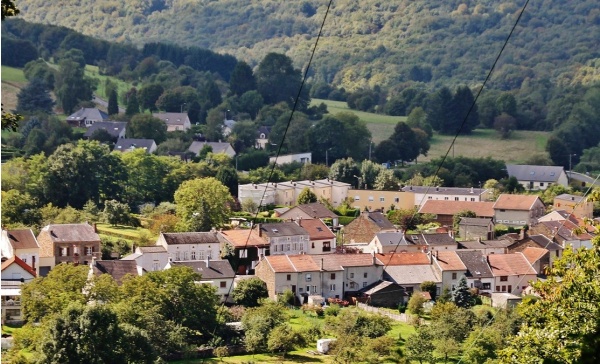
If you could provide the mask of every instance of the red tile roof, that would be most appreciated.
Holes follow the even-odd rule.
[[[467,210],[475,212],[478,217],[494,217],[494,202],[484,202],[456,201],[434,200],[427,200],[424,205],[420,208],[419,213],[427,213],[439,215],[453,215],[459,212]]]
[[[376,254],[376,258],[381,261],[384,265],[388,266],[405,265],[415,265],[430,264],[430,259],[426,253],[398,253],[390,254],[392,253],[382,254]]]
[[[438,264],[443,271],[466,270],[468,269],[466,267],[460,258],[455,251],[437,251],[433,253],[436,258]]]
[[[494,276],[522,275],[531,274],[537,274],[537,273],[522,253],[512,253],[508,254],[490,254],[487,256],[492,272]]]
[[[320,240],[331,239],[335,238],[335,234],[319,219],[302,219],[298,220],[298,224],[303,228],[309,233],[309,238],[312,240]]]
[[[496,201],[494,205],[494,209],[516,210],[525,211],[529,211],[533,207],[537,200],[541,201],[538,196],[534,195],[507,194],[506,194],[501,194]]]
[[[533,264],[534,263],[540,259],[546,254],[549,252],[547,249],[534,247],[526,247],[522,252],[522,253],[529,262],[529,263]]]
[[[373,256],[369,254],[323,254],[321,255],[274,255],[265,257],[263,261],[267,262],[273,271],[277,273],[294,272],[317,271],[321,271],[322,264],[324,271],[340,271],[347,267],[371,266],[373,263]],[[381,262],[376,260],[377,265],[382,265]]]
[[[1,264],[1,266],[0,270],[3,271],[7,268],[14,263],[18,265],[34,277],[36,277],[36,273],[34,269],[22,260],[15,255],[11,258],[5,261]]]
[[[255,229],[237,229],[233,230],[225,230],[220,232],[221,236],[228,242],[237,248],[252,247],[264,247],[269,245],[264,239],[259,236]]]

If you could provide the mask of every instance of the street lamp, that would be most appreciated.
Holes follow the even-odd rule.
[[[186,106],[186,103],[182,103],[184,104],[181,104],[180,109],[180,113],[183,113],[183,108],[185,104]]]
[[[329,166],[328,163],[328,151],[333,148],[329,148],[327,149],[326,150],[326,164],[327,168]]]
[[[569,172],[573,171],[572,170],[572,156],[577,156],[577,154],[569,154]]]

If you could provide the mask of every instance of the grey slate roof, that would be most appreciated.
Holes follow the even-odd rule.
[[[394,286],[401,290],[401,286],[400,288],[396,283],[388,281],[377,281],[357,291],[368,295],[371,295],[380,291],[390,286]]]
[[[89,127],[85,132],[84,137],[91,137],[95,131],[100,130],[105,130],[113,137],[117,138],[126,127],[127,122],[110,121],[99,121],[101,122],[96,122]]]
[[[382,229],[395,229],[395,227],[387,218],[384,214],[378,211],[373,211],[375,212],[368,212],[368,218],[372,221],[379,227]]]
[[[259,134],[265,134],[265,136],[267,139],[271,131],[271,127],[269,126],[260,126],[257,131],[257,137],[261,135]]]
[[[181,244],[219,244],[220,240],[218,239],[217,232],[188,232],[184,233],[161,233],[168,245]]]
[[[435,233],[431,234],[418,234],[424,240],[427,245],[432,246],[443,246],[447,245],[454,246],[457,244],[455,239],[446,233]]]
[[[547,237],[546,236],[541,234],[536,234],[538,235],[530,235],[529,238],[530,239],[542,248],[546,249],[550,251],[556,251],[563,250],[562,246],[559,244],[551,240]]]
[[[442,282],[435,273],[432,265],[396,265],[394,266],[388,266],[385,268],[383,276],[385,280],[389,280],[400,285],[409,285],[420,284],[425,281]]]
[[[457,250],[456,253],[467,268],[467,277],[478,278],[492,278],[493,276],[491,269],[488,263],[485,255],[480,251],[471,251]]]
[[[183,125],[185,121],[188,117],[188,113],[153,113],[152,116],[162,120],[163,121],[168,125]]]
[[[310,235],[305,229],[293,222],[282,222],[280,223],[269,223],[261,224],[260,227],[261,233],[269,237],[291,236],[306,235]]]
[[[202,275],[202,279],[205,280],[219,279],[234,278],[235,274],[228,260],[209,260],[207,269],[207,260],[202,260],[200,261],[179,261],[171,262],[172,265],[176,265],[185,266],[192,268],[194,272]]]
[[[142,148],[149,152],[151,148],[155,145],[155,141],[151,139],[136,139],[122,138],[117,140],[114,149],[116,151],[124,151],[128,150],[132,147],[135,149]]]
[[[467,196],[480,195],[484,193],[487,189],[477,188],[450,187],[416,186],[404,186],[401,190],[405,192],[409,192],[432,195],[463,195]]]
[[[198,155],[205,145],[211,146],[213,154],[225,153],[230,146],[230,143],[220,142],[209,142],[193,141],[188,150]]]
[[[47,230],[51,239],[55,242],[99,242],[100,238],[92,226],[86,223],[81,224],[62,224],[48,225],[42,229]]]
[[[125,275],[130,274],[134,276],[138,276],[137,263],[133,260],[96,260],[94,267],[93,265],[94,274],[98,275],[105,274],[109,274],[120,284]]]
[[[579,203],[586,200],[586,197],[582,196],[580,196],[564,193],[566,194],[561,194],[555,197],[555,199],[558,199],[568,201],[572,201],[578,203]]]
[[[470,226],[476,226],[487,227],[492,220],[491,218],[479,218],[461,217],[459,225]]]
[[[96,108],[82,108],[75,112],[68,117],[67,120],[72,121],[79,121],[87,119],[98,120],[106,120],[110,117],[106,113]]]
[[[512,177],[516,177],[520,181],[528,181],[551,182],[556,182],[564,170],[562,166],[549,166],[527,165],[517,165],[507,164],[507,171],[508,175]]]
[[[498,248],[505,248],[512,244],[512,242],[507,240],[499,239],[501,240],[486,240],[476,241],[478,240],[470,241],[464,241],[458,242],[458,249],[475,249]]]
[[[411,246],[416,244],[411,239],[407,239],[403,232],[397,231],[391,231],[389,232],[380,232],[376,234],[377,237],[382,246]]]

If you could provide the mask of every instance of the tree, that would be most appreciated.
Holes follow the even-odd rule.
[[[4,111],[3,107],[2,106],[1,113],[1,130],[15,131],[17,130],[19,126],[19,121],[23,120],[23,116],[19,114],[8,113]]]
[[[22,224],[28,226],[39,226],[41,222],[41,215],[38,206],[38,202],[27,193],[23,193],[13,189],[6,192],[2,190],[1,207],[2,211],[1,220],[2,225],[18,225]]]
[[[452,93],[446,86],[436,92],[430,95],[430,99],[427,103],[427,107],[426,111],[428,124],[435,130],[441,133],[449,133],[457,128],[453,127],[455,119],[452,113]]]
[[[59,72],[56,79],[55,90],[58,101],[65,114],[71,114],[79,102],[84,101],[88,101],[92,99],[92,95],[96,87],[96,83],[95,79],[88,78],[84,76],[84,68],[70,58],[64,58],[59,63]]]
[[[375,180],[373,187],[376,190],[394,191],[398,190],[399,186],[399,179],[395,175],[393,170],[389,169],[385,169],[380,171]]]
[[[127,363],[131,362],[144,363],[153,363],[156,357],[151,347],[146,333],[131,327],[120,327],[117,315],[108,308],[100,305],[84,306],[80,304],[71,304],[63,310],[61,314],[49,323],[41,348],[42,356],[40,362],[45,363],[63,362],[112,363]]]
[[[405,344],[405,354],[407,359],[411,361],[417,361],[421,363],[425,362],[430,363],[434,362],[433,352],[435,348],[433,341],[432,329],[427,325],[423,325],[417,328],[416,333],[408,337]]]
[[[229,87],[232,93],[236,95],[240,96],[249,91],[256,90],[257,86],[256,81],[251,68],[248,64],[242,61],[239,61],[234,68],[231,75],[229,83]]]
[[[309,187],[305,187],[300,193],[298,197],[297,202],[298,205],[312,203],[317,202],[317,197],[314,193]]]
[[[224,114],[224,112],[218,108],[214,108],[209,111],[206,118],[206,122],[205,135],[207,140],[212,141],[221,141],[223,138]]]
[[[261,299],[267,298],[269,297],[266,283],[257,277],[247,279],[239,282],[232,292],[231,296],[235,303],[247,307],[255,307],[259,306]]]
[[[515,118],[506,113],[502,113],[494,118],[494,122],[493,126],[496,131],[500,134],[501,139],[508,139],[511,133],[516,129],[517,125]]]
[[[465,86],[459,86],[455,92],[453,99],[453,111],[456,118],[456,126],[454,130],[449,129],[453,134],[457,133],[460,128],[460,133],[469,134],[479,125],[479,118],[477,106],[474,102],[474,97],[469,87]]]
[[[420,284],[421,291],[426,292],[430,294],[431,299],[435,301],[436,296],[437,292],[437,285],[435,282],[429,281],[425,281]]]
[[[288,352],[292,350],[297,346],[302,345],[304,341],[299,333],[292,329],[290,325],[284,324],[275,327],[270,333],[268,339],[267,344],[267,348],[270,352],[275,353],[281,353],[284,358]]]
[[[419,316],[423,313],[423,305],[426,301],[426,299],[421,292],[415,292],[411,296],[407,305],[408,311],[409,309],[412,314]]]
[[[10,17],[18,15],[20,11],[16,6],[13,0],[3,0],[1,4],[2,11],[1,14],[1,20],[4,21],[6,17]]]
[[[137,90],[133,89],[128,93],[127,100],[127,104],[125,114],[128,116],[132,116],[140,113],[140,109],[136,91]]]
[[[549,272],[547,280],[534,283],[533,287],[540,296],[540,300],[524,301],[519,310],[524,321],[517,334],[509,337],[507,348],[500,351],[500,363],[528,362],[571,363],[596,363],[600,358],[599,352],[600,312],[597,302],[600,302],[600,285],[597,278],[597,268],[600,261],[600,239],[596,236],[592,241],[592,248],[574,250],[566,249],[562,257],[555,262]]]
[[[189,231],[188,228],[194,225],[198,218],[205,219],[207,225],[202,226],[204,232],[213,227],[219,227],[228,222],[230,207],[233,201],[228,189],[223,184],[213,177],[195,179],[186,181],[182,183],[175,193],[175,202],[177,206],[177,215],[181,220],[180,226],[183,231]]]
[[[220,166],[215,177],[215,178],[225,186],[227,187],[230,193],[233,197],[237,197],[238,193],[238,175],[235,169],[231,167],[225,166]]]
[[[285,307],[278,303],[270,301],[265,301],[262,305],[253,308],[247,309],[242,318],[242,325],[245,330],[244,344],[247,350],[254,353],[268,350],[268,339],[273,329],[278,326],[286,323]]]
[[[167,138],[167,125],[161,120],[148,114],[139,114],[132,117],[131,121],[127,125],[127,138],[152,139],[158,144],[164,142]]]
[[[48,87],[43,79],[35,78],[29,81],[31,82],[17,94],[18,101],[17,102],[17,111],[22,113],[25,112],[32,113],[36,112],[51,113],[55,103],[52,99],[49,92]]]
[[[138,98],[140,103],[141,109],[145,110],[147,109],[152,112],[154,112],[158,110],[156,105],[157,101],[164,92],[163,86],[157,83],[145,84],[139,91]]]
[[[260,93],[256,90],[252,90],[246,92],[239,97],[238,102],[238,111],[248,113],[253,120],[257,117],[258,113],[264,104],[264,100]]]
[[[105,202],[105,207],[103,213],[106,220],[109,223],[113,226],[115,226],[119,224],[126,225],[131,222],[130,210],[128,204],[121,203],[115,200],[109,200]]]
[[[473,218],[477,217],[477,215],[474,211],[468,210],[463,210],[453,215],[453,227],[454,231],[459,231],[459,226],[460,222],[463,217]],[[462,237],[465,238],[467,237]]]
[[[267,104],[275,104],[284,101],[291,107],[293,105],[302,83],[301,71],[294,69],[292,61],[289,57],[283,54],[273,53],[268,53],[259,64],[256,74],[257,86],[258,90]],[[298,110],[306,110],[310,102],[307,88],[303,88],[303,90],[298,101]]]
[[[380,143],[375,149],[375,155],[379,162],[383,162],[400,160],[403,161],[413,161],[423,151],[427,152],[428,148],[422,145],[422,141],[418,139],[416,133],[405,122],[399,122],[396,126],[393,133],[389,138],[387,143]]]
[[[108,104],[108,114],[110,115],[114,115],[119,113],[118,99],[117,92],[114,88],[110,93],[109,95]]]
[[[462,276],[456,288],[452,293],[453,298],[453,302],[459,307],[466,308],[470,308],[473,304],[473,298],[471,293],[468,288],[467,281],[465,276]]]

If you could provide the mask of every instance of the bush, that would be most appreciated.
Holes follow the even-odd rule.
[[[335,304],[340,306],[342,307],[346,307],[349,305],[349,301],[344,300],[337,298],[328,298],[327,302],[331,305]]]
[[[341,310],[340,305],[336,304],[332,304],[326,308],[324,312],[325,315],[328,316],[337,316]]]

